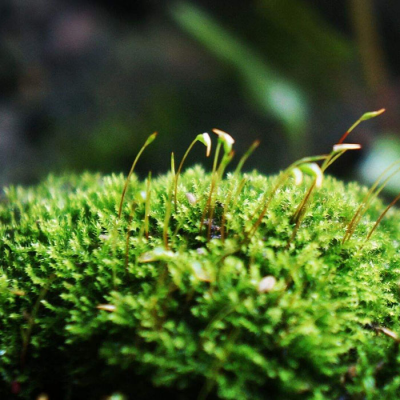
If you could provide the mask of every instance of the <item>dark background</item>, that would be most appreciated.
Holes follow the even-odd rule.
[[[159,131],[159,138],[145,153],[138,166],[138,171],[143,177],[149,169],[156,173],[168,170],[171,150],[179,158],[196,135],[217,127],[230,133],[236,140],[235,148],[239,157],[255,139],[261,139],[261,146],[248,162],[245,169],[256,168],[265,173],[276,172],[299,157],[328,151],[352,123],[365,112],[385,108],[385,114],[360,126],[347,141],[363,144],[362,152],[346,155],[330,172],[346,179],[373,180],[391,160],[399,159],[400,31],[400,3],[395,0],[266,0],[196,1],[28,0],[0,0],[0,184],[33,184],[51,172],[75,171],[128,172],[132,161],[147,136],[154,131]],[[199,144],[187,164],[199,162],[209,165]]]

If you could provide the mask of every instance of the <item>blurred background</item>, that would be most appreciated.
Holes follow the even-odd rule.
[[[275,173],[299,157],[329,151],[351,124],[365,112],[386,108],[386,114],[364,123],[347,140],[363,144],[363,151],[346,155],[330,172],[344,179],[357,179],[370,183],[391,161],[400,158],[400,120],[399,115],[400,79],[400,2],[396,0],[233,0],[227,1],[203,0],[169,1],[155,0],[0,0],[0,184],[35,183],[51,172],[73,171],[128,172],[134,157],[149,134],[158,130],[159,138],[144,154],[136,170],[143,176],[151,169],[155,175],[169,168],[171,150],[180,159],[187,147],[196,135],[216,127],[230,133],[236,140],[237,160],[256,139],[261,139],[261,145],[245,166],[247,170],[255,168],[265,173]],[[208,166],[202,146],[197,145],[187,165],[200,162]]]

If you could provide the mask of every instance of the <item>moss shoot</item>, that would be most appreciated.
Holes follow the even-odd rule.
[[[118,210],[125,181],[122,175],[103,176],[93,175],[51,177],[35,188],[7,188],[0,204],[1,259],[0,270],[0,398],[36,399],[43,392],[51,399],[149,399],[161,396],[179,399],[266,399],[356,399],[397,398],[400,388],[399,320],[400,212],[391,209],[368,241],[367,236],[385,207],[379,199],[373,199],[348,240],[343,241],[353,217],[368,191],[353,183],[347,185],[328,176],[320,187],[315,188],[304,212],[298,210],[316,180],[308,176],[301,184],[296,177],[265,177],[255,172],[250,174],[232,173],[221,179],[196,166],[181,174],[177,187],[176,211],[172,201],[175,182],[174,173],[143,181],[132,175],[119,219]],[[267,201],[269,205],[256,228],[257,220]]]

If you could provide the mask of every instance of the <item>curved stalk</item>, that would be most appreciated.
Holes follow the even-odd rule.
[[[120,202],[118,214],[118,218],[121,218],[122,210],[124,199],[129,183],[131,176],[133,173],[136,165],[141,155],[148,145],[150,145],[156,138],[158,133],[156,132],[155,132],[149,136],[137,155],[134,161],[130,170],[123,189]]]

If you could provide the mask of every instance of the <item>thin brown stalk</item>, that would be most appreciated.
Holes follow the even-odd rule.
[[[375,223],[373,227],[367,236],[366,241],[368,241],[380,223],[388,211],[396,204],[399,199],[400,201],[400,194],[395,197],[395,198],[385,209],[381,214]]]
[[[234,207],[237,202],[238,197],[240,193],[243,189],[247,181],[247,178],[242,178],[236,191],[234,192],[233,190],[229,193],[223,212],[221,222],[221,240],[224,241],[225,239],[225,234],[227,234],[228,230],[228,229],[225,225],[226,219],[226,215],[229,208]],[[235,192],[234,199],[232,206],[231,203],[233,194]]]
[[[259,216],[257,220],[248,234],[248,239],[252,237],[261,223],[263,218],[267,212],[270,204],[275,195],[277,191],[286,181],[290,176],[292,170],[300,166],[300,165],[313,162],[327,159],[330,155],[322,155],[318,156],[305,157],[293,163],[278,176],[277,183],[275,184],[270,192],[266,191],[261,201],[261,204],[256,210],[250,218],[252,221],[256,215],[259,214]]]
[[[148,176],[146,190],[145,212],[144,225],[144,231],[146,239],[150,238],[149,237],[149,214],[150,210],[151,192],[151,171],[150,171]]]
[[[204,133],[196,136],[196,137],[192,142],[186,151],[183,157],[176,173],[177,174],[174,173],[175,180],[174,193],[175,212],[177,212],[177,194],[178,180],[184,163],[188,155],[196,142],[200,142],[204,144],[206,147],[206,156],[208,157],[211,151],[211,140],[208,134],[209,133]],[[174,166],[174,160],[173,163],[173,170],[175,169]]]
[[[194,140],[190,145],[184,155],[180,163],[177,171],[175,175],[174,195],[174,200],[175,212],[177,212],[177,195],[178,181],[184,162],[186,159],[189,153],[193,147],[197,140]]]
[[[385,187],[389,180],[396,174],[400,171],[400,167],[395,169],[382,183],[378,188],[378,186],[381,181],[386,174],[391,169],[396,165],[400,163],[400,159],[385,169],[379,176],[373,185],[369,190],[359,206],[356,211],[353,217],[349,223],[346,228],[346,232],[342,240],[342,244],[351,239],[359,222],[364,214],[371,203],[380,193]]]
[[[212,200],[213,190],[214,190],[215,182],[217,171],[217,164],[219,157],[219,155],[222,144],[219,140],[216,149],[213,163],[213,167],[211,175],[211,181],[210,190],[205,207],[204,207],[202,215],[200,224],[199,233],[201,234],[204,223],[205,218],[210,205]]]
[[[118,214],[118,218],[121,218],[123,204],[126,193],[130,180],[131,176],[133,173],[136,165],[141,155],[148,145],[149,145],[154,141],[157,136],[158,132],[155,132],[149,136],[137,155],[134,161],[130,170],[123,189],[120,202]]]
[[[126,241],[125,252],[125,270],[128,275],[129,257],[129,243],[131,235],[131,226],[132,222],[136,204],[135,202],[132,202],[130,215],[129,216],[127,227]]]
[[[257,140],[252,143],[252,144],[246,152],[242,157],[239,162],[236,169],[235,170],[234,175],[236,175],[237,176],[240,172],[244,164],[247,160],[258,147],[261,141]]]
[[[35,320],[40,307],[42,301],[45,297],[49,289],[51,284],[57,276],[55,274],[51,274],[45,286],[41,290],[37,299],[33,307],[31,314],[29,315],[28,326],[25,331],[23,331],[22,345],[21,360],[21,365],[23,369],[26,362],[26,357],[34,325],[35,325]]]
[[[288,242],[286,248],[289,249],[290,245],[296,236],[302,222],[307,209],[307,206],[311,198],[313,193],[316,186],[316,182],[315,179],[312,185],[311,185],[306,194],[306,195],[298,207],[295,213],[294,218],[294,219],[296,223],[292,233],[291,237]]]
[[[218,187],[218,185],[222,178],[226,168],[229,163],[232,159],[234,155],[234,151],[231,151],[229,154],[225,154],[217,171],[217,173],[214,190],[216,191]],[[214,205],[213,207],[214,202],[210,202],[212,203],[209,206],[209,221],[207,235],[207,239],[210,240],[211,234],[212,223],[214,214]]]

